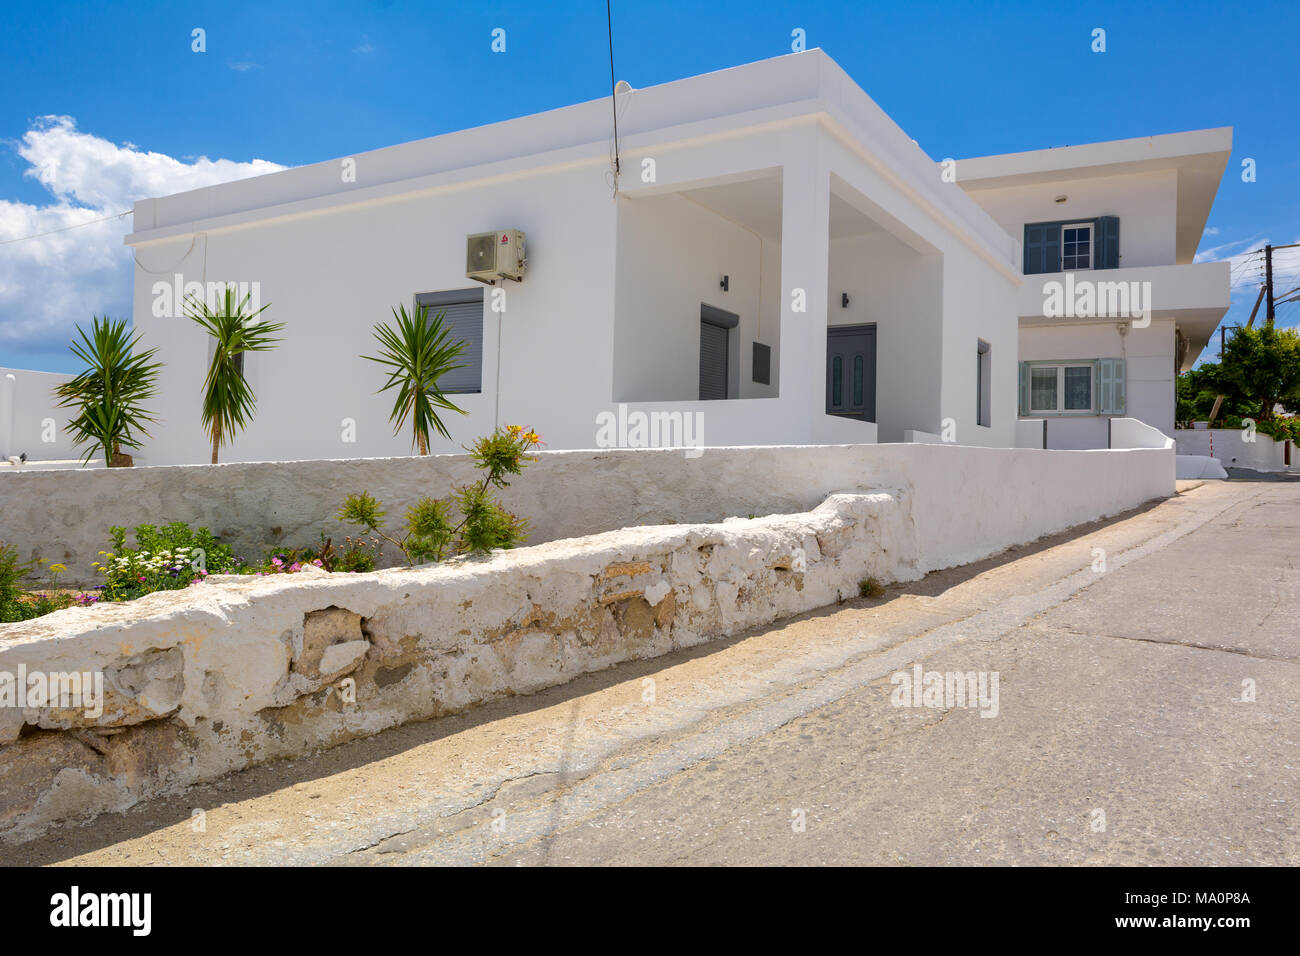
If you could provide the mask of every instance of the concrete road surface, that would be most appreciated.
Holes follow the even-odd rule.
[[[454,864],[1300,864],[1300,574],[1300,483],[1200,484],[1167,501],[917,582],[692,651],[618,667],[543,693],[487,705],[461,716],[407,726],[289,763],[271,764],[0,852],[11,863],[448,865]],[[958,675],[974,675],[974,698],[957,699]]]

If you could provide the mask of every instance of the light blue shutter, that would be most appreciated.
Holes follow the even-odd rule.
[[[1105,415],[1125,415],[1125,361],[1121,359],[1099,359],[1096,363],[1098,406],[1098,413]]]
[[[1030,382],[1030,367],[1028,363],[1023,361],[1019,363],[1019,414],[1023,416],[1029,414]]]

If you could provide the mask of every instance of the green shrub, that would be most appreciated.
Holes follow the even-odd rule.
[[[22,562],[18,550],[0,542],[0,623],[9,623],[32,619],[77,604],[83,605],[93,603],[99,596],[83,594],[76,596],[58,593],[28,593],[19,587],[19,582],[34,570],[36,562]],[[57,587],[58,574],[67,569],[62,564],[52,564],[49,585],[52,589]]]
[[[542,443],[536,432],[509,425],[479,439],[467,449],[482,473],[479,481],[456,490],[451,496],[442,499],[422,498],[406,512],[404,536],[396,538],[382,530],[387,513],[376,499],[367,492],[349,495],[337,516],[340,520],[360,526],[399,549],[409,564],[440,561],[450,556],[467,553],[480,553],[502,548],[512,548],[526,540],[527,528],[525,521],[502,507],[490,489],[508,487],[507,475],[519,475],[528,462],[536,460],[527,453]]]
[[[373,570],[375,566],[375,555],[378,551],[378,539],[367,540],[363,538],[345,537],[345,548],[341,552],[333,547],[332,538],[327,538],[321,533],[319,546],[309,546],[302,548],[278,548],[268,551],[262,564],[255,566],[244,565],[235,570],[238,574],[257,574],[298,573],[304,566],[311,565],[329,572],[356,572]]]
[[[182,589],[210,574],[231,573],[239,564],[229,547],[219,542],[206,527],[191,530],[185,522],[173,522],[163,526],[141,525],[134,528],[135,548],[126,547],[126,529],[115,525],[110,530],[113,550],[100,553],[104,560],[93,564],[106,578],[104,596],[113,601],[128,600],[154,591]]]
[[[881,597],[885,592],[884,586],[874,577],[867,577],[859,582],[858,590],[860,598],[869,598],[873,599]]]

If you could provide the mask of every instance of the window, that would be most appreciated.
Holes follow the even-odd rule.
[[[1091,268],[1091,254],[1093,229],[1091,223],[1077,223],[1062,226],[1062,235],[1061,250],[1063,271],[1087,270]]]
[[[483,290],[480,288],[418,294],[415,298],[415,308],[427,307],[430,319],[440,312],[444,312],[444,325],[448,330],[450,339],[464,341],[467,345],[456,361],[464,367],[447,372],[439,380],[439,386],[447,393],[478,393],[482,391],[483,340],[484,335]]]
[[[1026,275],[1097,269],[1115,269],[1120,267],[1119,238],[1119,218],[1114,216],[1100,216],[1094,219],[1078,221],[1027,223],[1024,228],[1023,255],[1023,270]]]
[[[1019,412],[1021,416],[1084,415],[1124,415],[1126,406],[1126,363],[1122,357],[1055,362],[1023,361],[1019,363]]]
[[[1030,367],[1029,388],[1029,413],[1091,413],[1093,409],[1093,364],[1035,365]]]
[[[991,427],[991,346],[983,340],[977,340],[977,410],[976,421],[978,426]]]

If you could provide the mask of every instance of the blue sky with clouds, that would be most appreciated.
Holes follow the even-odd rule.
[[[16,244],[5,240],[83,223],[129,209],[132,200],[330,158],[608,95],[609,67],[603,2],[424,3],[375,0],[356,2],[3,2],[0,8],[0,366],[69,370],[74,367],[62,343],[93,313],[130,314],[130,251],[120,243],[130,221],[115,219]],[[633,3],[613,0],[616,74],[638,88],[788,52],[792,28],[805,29],[808,45],[824,48],[933,158],[962,157],[1227,125],[1235,127],[1233,154],[1201,247],[1202,258],[1228,258],[1263,244],[1300,242],[1300,137],[1294,67],[1300,3],[1130,3],[796,2]],[[1240,259],[1230,323],[1242,321],[1254,299],[1251,264]],[[1241,182],[1240,160],[1256,160],[1257,182]],[[506,29],[506,53],[491,52],[491,30]],[[1091,52],[1091,31],[1106,29],[1107,52]],[[191,30],[206,30],[206,53],[192,52]],[[1298,303],[1279,312],[1280,325],[1300,321]],[[1300,280],[1300,255],[1280,270]]]

